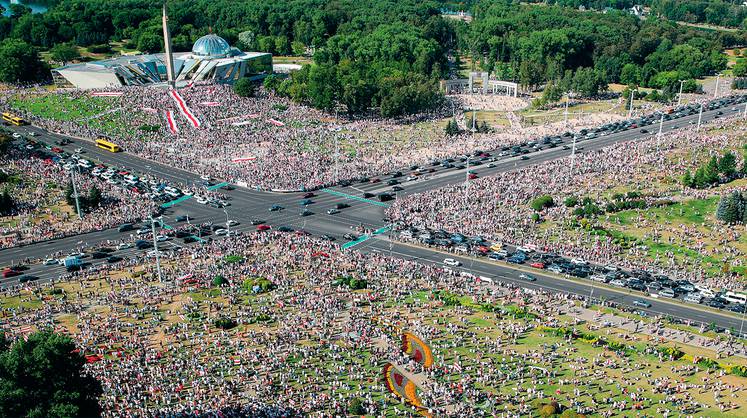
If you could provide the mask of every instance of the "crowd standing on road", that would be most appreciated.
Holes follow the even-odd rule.
[[[118,97],[89,97],[93,91],[72,90],[59,93],[51,93],[30,89],[6,91],[0,100],[11,104],[15,99],[33,100],[38,94],[61,94],[73,100],[87,100],[87,105],[95,108],[94,117],[75,120],[42,118],[22,110],[18,112],[38,126],[51,131],[86,138],[94,138],[101,134],[108,134],[127,151],[148,159],[160,161],[195,172],[258,188],[282,190],[320,187],[341,180],[375,176],[415,164],[424,164],[431,160],[523,142],[530,138],[560,133],[568,129],[579,129],[621,119],[618,115],[598,114],[570,120],[568,127],[561,123],[529,128],[495,126],[492,132],[448,136],[437,120],[452,114],[450,105],[432,114],[420,115],[397,121],[373,117],[351,120],[339,115],[339,119],[307,107],[298,105],[264,91],[257,98],[240,98],[233,93],[229,85],[197,84],[178,91],[202,125],[197,129],[187,124],[166,92],[148,87],[128,87],[121,90],[124,94]],[[166,126],[164,110],[171,110],[180,130],[173,135]],[[113,120],[112,124],[122,128],[115,132],[103,132],[101,118]],[[509,101],[510,107],[518,99],[496,95],[495,100]]]
[[[638,380],[647,380],[646,371],[631,372],[639,366],[626,356],[606,355],[589,359],[579,355],[571,342],[522,346],[523,334],[536,329],[563,325],[558,316],[576,310],[576,296],[525,289],[504,283],[488,287],[436,267],[377,254],[341,251],[330,244],[313,238],[280,233],[256,233],[214,242],[198,249],[190,248],[163,260],[164,282],[152,281],[153,265],[134,259],[63,277],[55,285],[65,293],[50,297],[49,285],[30,284],[3,291],[2,296],[20,298],[18,307],[2,308],[2,329],[16,338],[24,327],[52,328],[72,335],[89,360],[86,370],[102,382],[104,417],[163,416],[327,416],[345,414],[352,398],[360,398],[368,415],[379,415],[396,403],[380,381],[381,365],[391,360],[421,378],[419,392],[436,416],[482,416],[489,413],[528,414],[535,400],[554,399],[581,412],[630,411],[643,407],[674,411],[687,407],[696,412],[704,406],[687,394],[693,389],[712,391],[727,410],[737,407],[730,395],[741,396],[743,385],[728,383],[715,374],[698,384],[684,389],[674,373],[658,380],[651,391],[640,387]],[[501,306],[518,305],[536,315],[524,322],[498,315],[495,328],[483,329],[474,324],[474,310],[464,307],[447,308],[431,293],[438,290]],[[407,329],[422,337],[434,350],[436,367],[428,371],[401,354],[398,329]],[[355,291],[333,283],[346,274],[369,281],[366,291]],[[636,378],[619,380],[611,393],[599,386],[622,370]],[[231,318],[239,326],[224,331],[213,324],[217,318]],[[275,288],[265,293],[255,287],[254,278],[267,279]],[[216,289],[211,283],[219,274],[229,283]],[[537,386],[557,384],[558,390],[548,394]],[[493,339],[478,337],[477,330],[499,334]],[[727,341],[718,343],[735,352],[743,349]],[[557,370],[558,360],[569,365]],[[658,333],[659,325],[645,325]],[[432,295],[418,300],[418,294]]]
[[[544,162],[515,170],[397,199],[387,213],[399,225],[460,233],[514,245],[533,245],[553,253],[580,258],[603,265],[614,264],[624,268],[662,269],[674,276],[697,283],[706,283],[721,289],[742,289],[745,285],[731,276],[706,277],[702,268],[694,258],[682,258],[671,252],[658,259],[648,258],[646,249],[636,246],[626,249],[610,235],[597,234],[595,228],[573,227],[575,208],[563,204],[566,198],[575,197],[580,203],[586,196],[603,209],[615,190],[631,190],[640,192],[648,202],[704,196],[706,192],[684,189],[678,180],[687,169],[694,171],[704,158],[696,161],[695,155],[717,155],[730,140],[736,148],[747,129],[746,124],[723,120],[716,123],[714,131],[681,130],[666,134],[659,141],[654,135],[644,140],[626,142],[599,150],[578,152],[575,156]],[[722,246],[725,240],[738,241],[739,233],[733,228],[722,226],[707,234],[700,229],[671,224],[662,218],[652,239],[686,246],[706,254],[720,251],[724,262],[736,266],[744,265],[745,255],[736,247]],[[553,196],[555,205],[542,211],[544,223],[532,218],[531,200],[543,195]],[[614,223],[614,214],[600,215],[600,223]],[[720,243],[717,247],[703,248],[704,237]],[[642,226],[653,226],[638,218]],[[668,240],[661,237],[665,232]]]
[[[84,174],[75,174],[76,187],[84,197],[96,186],[101,192],[101,203],[93,208],[80,219],[75,212],[75,208],[67,205],[65,195],[71,176],[58,164],[31,156],[29,151],[12,148],[0,159],[0,163],[12,184],[8,186],[9,194],[14,201],[12,212],[5,218],[0,230],[0,246],[5,248],[111,228],[129,222],[133,222],[149,217],[154,205],[144,197]]]

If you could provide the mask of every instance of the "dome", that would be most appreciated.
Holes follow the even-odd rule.
[[[198,39],[194,44],[192,49],[192,53],[197,56],[216,57],[228,56],[231,52],[231,48],[227,41],[219,36],[214,34],[208,34]]]

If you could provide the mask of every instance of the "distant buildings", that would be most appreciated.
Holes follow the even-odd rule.
[[[242,77],[259,78],[272,73],[272,55],[268,53],[254,52],[243,52],[229,45],[227,41],[215,34],[208,34],[197,40],[193,46],[192,51],[187,53],[173,53],[174,77],[177,85],[184,85],[192,81],[211,80],[220,83],[231,84]],[[52,70],[53,78],[58,86],[88,89],[163,83],[168,79],[166,60],[166,53],[124,56],[92,62],[67,65]]]

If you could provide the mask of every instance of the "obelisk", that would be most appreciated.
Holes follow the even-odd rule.
[[[163,27],[164,43],[166,62],[168,83],[171,89],[175,88],[175,81],[173,61],[170,32],[168,25],[168,20],[166,2],[164,2],[162,12],[162,23]]]

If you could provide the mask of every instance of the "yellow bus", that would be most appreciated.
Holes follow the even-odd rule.
[[[109,141],[108,138],[103,137],[99,137],[96,141],[96,146],[111,152],[118,152],[122,151],[121,147]]]
[[[26,122],[23,118],[19,117],[7,112],[3,112],[5,113],[2,113],[2,119],[5,121],[17,126],[21,126],[26,124]]]

